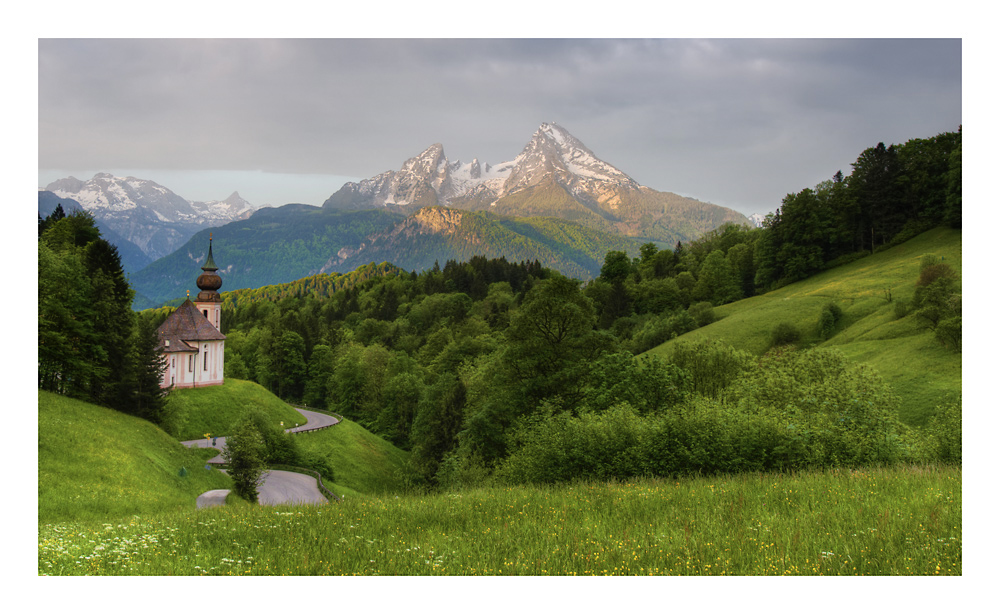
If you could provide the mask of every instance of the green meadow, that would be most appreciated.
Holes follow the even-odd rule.
[[[86,520],[112,521],[138,514],[151,514],[194,509],[197,496],[208,490],[230,488],[231,480],[216,469],[206,470],[204,461],[218,453],[212,450],[188,449],[150,422],[115,411],[45,391],[38,391],[38,519],[40,523]]]
[[[961,232],[940,227],[897,246],[762,295],[716,307],[717,321],[667,342],[646,353],[668,357],[675,343],[708,340],[720,340],[737,348],[761,355],[771,347],[771,331],[780,323],[792,324],[802,333],[802,346],[836,348],[852,360],[869,364],[890,384],[901,400],[900,419],[912,426],[925,425],[936,406],[961,395],[961,355],[942,346],[933,335],[912,313],[897,318],[897,303],[912,301],[921,259],[926,254],[934,255],[961,274],[962,256]],[[823,341],[818,334],[821,311],[829,302],[839,306],[844,315],[833,336]]]
[[[406,464],[409,453],[398,448],[352,421],[344,419],[335,426],[317,431],[300,433],[293,436],[296,445],[304,457],[317,460],[324,478],[324,485],[339,496],[354,496],[364,493],[368,494],[398,492],[405,488],[408,471]]]
[[[69,575],[613,575],[958,575],[962,573],[962,493],[960,468],[903,468],[857,471],[831,471],[784,475],[749,474],[678,481],[646,480],[624,483],[581,483],[549,487],[495,487],[423,496],[415,495],[347,497],[342,503],[320,506],[215,508],[196,511],[149,514],[124,520],[44,524],[39,529],[38,574]]]
[[[224,385],[193,388],[174,389],[167,395],[166,430],[182,441],[204,438],[208,435],[225,436],[231,426],[248,406],[255,405],[261,409],[277,427],[283,421],[286,428],[303,421],[302,415],[258,384],[248,381],[226,378]]]

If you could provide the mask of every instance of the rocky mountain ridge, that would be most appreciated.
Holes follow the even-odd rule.
[[[187,200],[161,185],[149,180],[132,177],[118,177],[108,173],[98,173],[85,182],[72,176],[49,183],[42,191],[51,192],[58,197],[75,201],[104,227],[110,228],[123,238],[136,246],[153,261],[171,253],[202,228],[221,225],[249,217],[256,208],[234,192],[225,200],[204,202]]]
[[[369,179],[347,183],[324,203],[323,207],[346,210],[386,209],[409,213],[426,206],[446,206],[460,209],[487,210],[503,215],[557,217],[626,236],[663,242],[691,239],[725,222],[750,223],[743,215],[730,209],[642,186],[621,170],[602,160],[564,128],[554,123],[542,123],[522,150],[513,160],[495,165],[481,164],[478,158],[467,164],[449,161],[441,144],[436,143],[418,155],[404,162],[399,171],[387,171]]]

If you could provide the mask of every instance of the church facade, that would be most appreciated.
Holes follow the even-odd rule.
[[[190,297],[169,316],[157,330],[159,340],[158,351],[164,356],[166,365],[161,384],[163,388],[184,388],[224,384],[224,351],[225,337],[221,332],[221,296],[218,291],[223,283],[214,264],[211,234],[207,258],[196,284],[200,291],[193,303]]]

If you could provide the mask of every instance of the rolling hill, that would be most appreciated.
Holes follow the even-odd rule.
[[[962,394],[962,355],[944,348],[912,313],[900,318],[895,315],[898,302],[912,300],[922,255],[934,254],[961,274],[962,256],[961,231],[937,228],[897,246],[765,294],[714,308],[719,321],[678,337],[646,353],[652,355],[668,355],[675,343],[717,339],[733,346],[760,355],[770,348],[772,331],[778,323],[789,323],[802,332],[805,343],[839,350],[851,359],[870,364],[890,383],[902,401],[900,419],[912,425],[923,425],[936,405]],[[826,340],[819,339],[817,332],[821,309],[830,302],[839,306],[845,315],[834,336]]]
[[[39,390],[38,398],[38,522],[98,519],[108,521],[137,514],[194,510],[197,496],[208,490],[231,487],[229,478],[218,471],[204,469],[205,460],[217,452],[186,448],[165,432],[147,421],[88,403]]]

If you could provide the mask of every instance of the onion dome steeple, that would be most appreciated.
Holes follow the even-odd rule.
[[[202,270],[204,271],[198,278],[196,282],[197,287],[201,290],[198,295],[198,301],[206,301],[221,302],[221,297],[218,292],[222,285],[222,281],[220,276],[216,272],[218,268],[215,263],[212,252],[212,236],[210,232],[210,241],[207,258]]]

